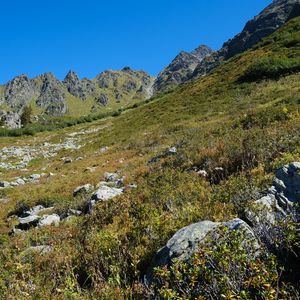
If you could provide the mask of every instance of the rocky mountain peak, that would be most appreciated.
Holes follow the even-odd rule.
[[[269,35],[283,25],[289,20],[293,17],[297,16],[297,12],[300,6],[300,0],[275,0],[268,6],[258,15],[251,20],[247,22],[242,32],[224,44],[223,48],[226,48],[226,52],[225,57],[227,59],[250,48],[259,42],[263,38]]]
[[[196,49],[191,52],[191,54],[195,56],[200,60],[202,61],[204,58],[209,56],[214,52],[211,48],[206,45],[200,45],[200,46],[196,48]]]
[[[28,102],[32,99],[34,92],[30,79],[24,74],[21,75],[14,78],[6,85],[5,92],[5,99],[8,104],[9,105],[13,108],[16,109],[21,109]]]
[[[40,94],[36,102],[38,106],[45,108],[47,114],[56,115],[56,116],[66,114],[67,106],[65,100],[65,93],[63,84],[58,80],[56,78],[53,73],[46,73],[38,77],[42,80]]]
[[[70,70],[66,76],[63,82],[65,83],[66,82],[73,82],[71,83],[75,84],[80,82],[80,80],[77,74],[72,70]]]
[[[193,73],[198,64],[206,57],[210,56],[214,51],[207,46],[201,45],[190,53],[185,51],[181,51],[173,60],[158,76],[154,83],[154,91],[159,92],[166,91],[174,86],[186,81]]]
[[[247,22],[242,32],[237,35],[225,43],[221,49],[207,58],[204,58],[202,62],[199,63],[192,76],[194,78],[205,75],[220,65],[226,60],[251,48],[263,39],[274,32],[292,18],[295,17],[300,16],[300,0],[275,0],[260,13],[251,20]]]
[[[87,98],[87,94],[84,82],[81,81],[78,76],[73,70],[69,71],[64,80],[63,83],[66,87],[68,91],[70,94],[83,100],[84,100]]]

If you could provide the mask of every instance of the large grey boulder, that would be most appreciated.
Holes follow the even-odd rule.
[[[185,261],[189,259],[201,246],[205,241],[208,236],[214,236],[216,229],[222,225],[226,227],[231,230],[244,230],[246,240],[252,243],[254,248],[258,249],[259,247],[254,234],[252,230],[249,225],[240,219],[236,219],[226,222],[219,222],[203,221],[198,223],[192,224],[179,230],[173,236],[162,249],[158,251],[151,264],[147,272],[146,276],[146,280],[149,284],[152,280],[154,267],[155,268],[159,266],[170,265],[175,260]]]

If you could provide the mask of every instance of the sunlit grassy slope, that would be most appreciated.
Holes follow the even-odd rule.
[[[26,170],[0,171],[1,179],[10,180],[15,177],[44,172],[55,176],[47,176],[37,183],[0,191],[0,198],[8,199],[7,203],[0,203],[0,265],[2,270],[0,276],[0,291],[5,299],[120,299],[128,297],[144,298],[145,292],[139,283],[153,255],[171,236],[178,229],[193,222],[206,219],[215,220],[226,220],[235,216],[239,216],[243,202],[237,203],[237,199],[251,198],[250,190],[263,190],[270,182],[274,168],[290,161],[300,160],[300,118],[299,114],[300,94],[300,75],[296,70],[286,72],[270,79],[266,76],[246,81],[243,75],[262,57],[275,57],[287,60],[300,58],[299,36],[300,22],[298,17],[253,49],[232,59],[208,76],[181,86],[143,106],[123,113],[119,116],[55,131],[40,133],[33,137],[1,138],[1,148],[12,146],[36,146],[46,142],[53,143],[63,142],[70,134],[84,130],[88,133],[78,136],[78,142],[83,146],[78,151],[62,150],[53,158],[38,158],[30,163]],[[118,171],[126,177],[125,183],[137,183],[138,188],[108,202],[99,203],[92,214],[76,218],[59,226],[32,230],[10,238],[8,233],[17,219],[7,217],[22,205],[46,204],[54,206],[54,210],[61,213],[69,208],[79,208],[84,199],[73,198],[72,193],[75,187],[87,183],[96,184],[102,179],[105,171]],[[52,251],[43,255],[31,255],[30,259],[24,260],[24,252],[30,245],[51,245]],[[148,160],[172,146],[176,146],[179,152],[149,165]],[[208,179],[203,179],[192,171],[193,167],[208,171]],[[63,164],[61,158],[68,156],[75,160],[70,164]],[[101,151],[101,147],[109,147],[106,152]]]

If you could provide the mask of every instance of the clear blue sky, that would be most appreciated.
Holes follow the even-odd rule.
[[[68,70],[73,69],[82,77],[92,78],[97,74],[106,69],[118,69],[128,65],[135,69],[142,69],[154,75],[170,62],[180,50],[191,50],[203,43],[208,45],[215,49],[220,48],[223,42],[237,33],[244,27],[246,21],[256,15],[266,6],[272,2],[271,0],[202,0],[117,0],[113,1],[91,0],[80,1],[60,0],[41,1],[37,0],[8,0],[1,3],[1,12],[0,83],[6,82],[16,75],[24,73],[32,77],[48,71],[54,72],[59,79],[63,79]]]

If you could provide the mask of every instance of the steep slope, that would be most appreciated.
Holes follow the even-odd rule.
[[[154,83],[154,91],[155,93],[159,92],[163,92],[171,89],[175,86],[182,83],[186,81],[190,78],[194,71],[197,65],[205,58],[210,56],[213,52],[213,50],[203,44],[190,53],[183,51],[178,54],[174,59],[157,77]]]
[[[200,63],[195,70],[191,78],[193,78],[205,75],[230,58],[249,49],[258,43],[263,38],[268,36],[292,18],[300,15],[300,0],[275,0],[257,16],[248,22],[247,23],[241,33],[240,33],[230,40],[226,42],[220,50]]]
[[[169,285],[158,291],[142,285],[141,281],[155,253],[164,246],[177,230],[194,222],[209,220],[221,222],[244,216],[248,203],[269,187],[273,176],[273,170],[292,161],[300,161],[300,119],[299,115],[300,91],[300,50],[299,45],[300,17],[291,21],[251,50],[226,62],[210,75],[180,86],[172,92],[162,95],[142,106],[125,112],[119,116],[60,130],[19,138],[2,138],[0,149],[2,186],[7,186],[0,191],[0,231],[1,235],[0,264],[5,272],[0,273],[0,292],[4,299],[19,299],[23,297],[39,299],[64,299],[68,298],[89,299],[140,299],[159,298],[159,292],[164,292],[167,297],[175,286]],[[282,270],[281,260],[275,262],[275,257],[266,253],[272,260],[266,269],[262,261],[256,259],[255,271],[255,287],[272,298],[277,293],[279,299],[297,299],[297,285],[294,291],[287,278],[285,270],[278,278],[277,265]],[[40,226],[49,220],[49,215],[56,220],[56,226]],[[289,266],[294,274],[299,277],[299,270],[296,264]],[[166,269],[161,271],[159,275],[167,277],[170,272]],[[250,72],[258,76],[249,80],[246,75]],[[243,299],[249,299],[247,291],[243,290]],[[271,62],[271,73],[265,72],[270,66],[266,62]],[[234,255],[225,244],[225,252]],[[184,270],[188,271],[194,266],[186,265]],[[291,241],[291,235],[289,231],[286,241]],[[117,196],[107,200],[107,195]],[[42,216],[34,215],[36,209]],[[56,218],[61,218],[59,225]],[[243,259],[244,255],[236,255]]]

